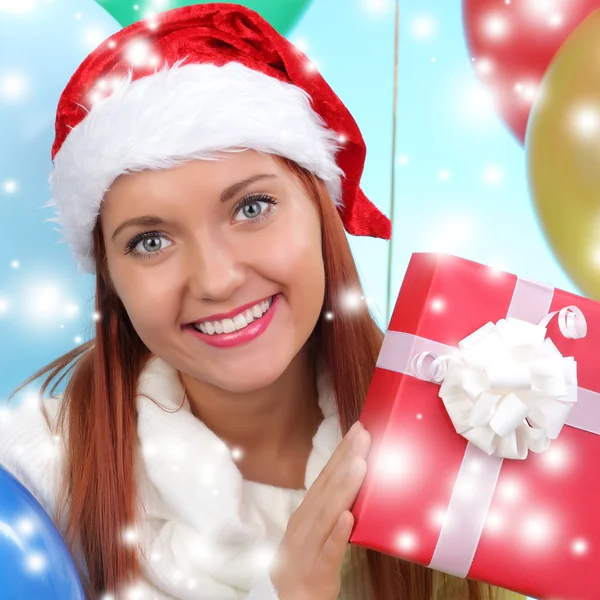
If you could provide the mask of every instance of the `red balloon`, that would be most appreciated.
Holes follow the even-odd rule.
[[[529,114],[539,86],[550,63],[562,44],[585,18],[600,6],[600,0],[463,0],[463,17],[466,39],[476,71],[483,82],[487,85],[497,109],[507,125],[520,142],[524,142]]]

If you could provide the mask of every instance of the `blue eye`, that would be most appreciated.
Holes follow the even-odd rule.
[[[238,222],[251,221],[255,221],[266,217],[273,209],[277,202],[270,196],[263,194],[253,194],[243,199],[236,207],[234,221]]]
[[[158,254],[166,247],[164,242],[171,243],[162,232],[154,231],[150,231],[138,234],[128,242],[125,253],[144,258]]]

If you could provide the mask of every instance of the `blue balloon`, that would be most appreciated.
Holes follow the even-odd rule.
[[[121,28],[114,18],[94,0],[9,0],[0,4],[0,403],[22,381],[39,368],[88,338],[93,320],[93,278],[79,276],[68,249],[55,229],[56,225],[45,221],[54,216],[52,209],[43,208],[50,198],[48,179],[51,169],[50,151],[54,136],[55,112],[61,92],[78,66],[97,45]]]
[[[85,600],[81,582],[69,551],[53,522],[43,508],[24,486],[5,469],[0,466],[0,596],[4,600],[38,599],[43,600]]]

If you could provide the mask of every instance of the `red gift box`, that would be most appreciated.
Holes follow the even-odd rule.
[[[589,600],[600,597],[600,464],[600,370],[600,303],[453,256],[434,254],[413,254],[404,279],[361,416],[362,422],[373,438],[366,480],[352,510],[356,521],[350,542],[451,574],[477,580],[543,600]],[[456,394],[456,378],[447,386],[450,370],[441,368],[456,359],[460,342],[487,324],[540,323],[548,315],[545,348],[557,349],[568,373],[571,366],[576,374],[573,399],[565,389],[560,401],[553,401],[545,417],[532,403],[531,414],[519,413],[528,392],[518,400],[503,388],[502,406],[520,420],[516,445],[509,443],[502,414],[492,431],[496,441],[485,451],[469,440],[473,430],[458,429],[440,396],[444,388]],[[471,423],[479,433],[490,430],[489,400],[475,384],[473,393],[467,376],[466,393],[487,406]],[[572,400],[565,422],[545,449],[539,435],[547,416],[549,423]],[[522,385],[523,372],[489,376],[491,379]],[[521,458],[503,457],[499,449],[504,444],[519,451]],[[536,366],[543,386],[556,375]],[[565,328],[573,330],[579,311],[578,334],[565,338]],[[527,434],[531,437],[533,451],[522,453]],[[454,405],[454,413],[462,414],[460,402]]]

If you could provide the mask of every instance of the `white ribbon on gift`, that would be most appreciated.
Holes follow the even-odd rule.
[[[587,334],[587,324],[581,310],[573,305],[547,315],[538,325],[516,318],[501,319],[496,324],[489,322],[458,343],[458,348],[451,353],[438,356],[426,351],[415,355],[411,362],[411,371],[419,378],[442,384],[439,393],[457,433],[489,455],[512,459],[525,459],[530,451],[538,453],[546,451],[552,440],[557,439],[577,399],[578,386],[575,360],[571,357],[563,357],[552,341],[546,337],[548,323],[554,316],[558,316],[559,329],[566,338],[577,339]]]
[[[469,441],[466,446],[434,552],[428,567],[459,577],[468,577],[488,515],[505,458],[485,452]],[[461,349],[412,334],[389,330],[385,337],[376,367],[412,376],[419,372],[426,374],[426,379],[441,384],[448,375],[448,365]],[[544,328],[557,314],[560,331],[565,337],[583,337],[586,333],[585,319],[579,318],[579,310],[569,306],[558,313],[550,311],[555,289],[550,286],[517,278],[506,320],[518,320]],[[572,408],[566,420],[568,426],[600,436],[600,393],[579,387],[576,403],[570,402]],[[572,393],[566,383],[574,380],[563,375],[563,382],[567,388],[562,400],[550,395],[553,400],[545,400],[550,405],[569,402]],[[560,427],[562,416],[544,429],[547,438]],[[516,421],[516,410],[511,418],[499,418],[493,423],[501,422],[497,429],[504,432],[501,426]],[[529,395],[519,389],[519,402],[524,404]],[[535,369],[536,382],[556,380],[541,378],[541,372]],[[474,415],[480,419],[485,411],[478,408]],[[462,493],[464,489],[472,490],[470,494]],[[552,416],[555,412],[551,409],[546,412]],[[507,379],[514,384],[516,377]]]

